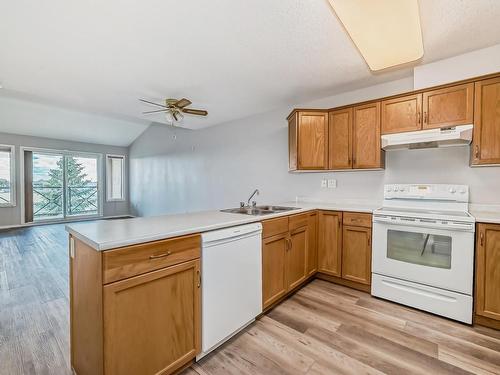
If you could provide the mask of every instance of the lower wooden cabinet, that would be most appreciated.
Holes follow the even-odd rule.
[[[328,211],[320,211],[319,216],[319,234],[318,257],[318,271],[332,276],[341,277],[342,253],[342,212]]]
[[[143,246],[143,251],[130,252],[131,246],[100,253],[75,238],[70,237],[70,309],[71,365],[77,375],[135,375],[172,374],[193,360],[201,348],[201,304],[200,235],[195,235],[153,242]],[[158,264],[170,264],[157,270]],[[132,259],[137,263],[135,268]]]
[[[308,214],[308,236],[307,259],[307,265],[306,270],[307,276],[313,275],[317,272],[318,254],[318,214],[316,211]]]
[[[105,375],[123,375],[171,373],[196,356],[200,349],[201,310],[199,277],[200,269],[200,260],[195,260],[104,286],[103,302],[104,318],[104,354]]]
[[[370,285],[371,283],[371,228],[363,227],[344,226],[343,230],[342,265],[342,278],[359,283]]]
[[[475,295],[475,322],[500,329],[500,225],[492,224],[478,224],[476,234],[476,268],[475,272],[476,276]]]
[[[263,222],[262,260],[263,264],[262,272],[263,290],[263,307],[267,308],[304,282],[307,278],[315,273],[316,262],[311,260],[318,251],[312,247],[316,245],[316,213],[305,213],[282,218],[268,220]],[[277,230],[282,233],[276,234]]]
[[[318,273],[328,276],[335,281],[346,280],[350,282],[349,286],[356,287],[366,291],[366,287],[360,285],[371,285],[371,214],[361,213],[326,211],[319,212],[319,236],[318,259]]]
[[[263,306],[266,307],[283,297],[287,291],[285,268],[287,251],[289,244],[288,231],[281,234],[276,235],[263,239],[262,250],[262,260],[263,266],[262,270],[263,284]]]

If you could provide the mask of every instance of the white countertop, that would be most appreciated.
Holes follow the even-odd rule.
[[[287,202],[278,204],[284,206],[296,207],[300,209],[280,213],[257,216],[240,214],[226,213],[218,211],[209,211],[127,219],[101,220],[68,224],[65,229],[75,237],[99,251],[141,243],[169,238],[250,223],[287,215],[299,213],[317,209],[371,213],[381,205],[375,202],[343,201],[330,203],[324,202]]]
[[[474,216],[477,223],[491,223],[500,224],[500,205],[491,205],[469,204],[469,211],[472,216]]]

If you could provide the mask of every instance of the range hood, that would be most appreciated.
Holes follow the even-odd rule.
[[[473,125],[461,125],[459,126],[446,128],[425,130],[420,131],[400,133],[394,134],[382,135],[381,140],[382,149],[386,150],[405,149],[412,149],[431,148],[455,146],[465,146],[470,144],[472,140]]]

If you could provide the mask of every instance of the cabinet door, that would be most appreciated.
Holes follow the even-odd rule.
[[[474,123],[474,133],[472,149],[472,165],[491,164],[500,164],[500,77],[481,81],[475,83],[475,100]]]
[[[342,212],[324,211],[319,212],[319,235],[318,258],[318,271],[324,273],[335,276],[341,277],[342,247]]]
[[[328,160],[328,169],[352,169],[352,134],[353,112],[353,108],[348,108],[341,110],[329,112],[329,125],[328,135],[329,139],[328,144],[329,153]]]
[[[476,314],[492,319],[500,320],[500,225],[486,224],[479,224],[477,233],[476,256]]]
[[[263,286],[263,303],[264,309],[280,298],[285,295],[287,288],[285,276],[285,259],[288,246],[288,232],[273,236],[263,239],[262,254],[263,270],[262,268]]]
[[[358,169],[381,168],[383,165],[381,145],[380,120],[380,102],[363,105],[354,107],[353,120],[353,168]]]
[[[328,117],[328,113],[320,112],[298,112],[298,131],[297,135],[298,153],[298,169],[327,169],[327,147]]]
[[[306,273],[308,242],[308,226],[304,226],[293,230],[290,232],[289,245],[286,257],[286,270],[287,290],[292,290],[303,282],[306,278],[307,273]]]
[[[423,108],[424,114],[423,129],[428,129],[446,127],[473,123],[473,101],[474,83],[459,85],[431,91],[423,92]]]
[[[123,375],[171,373],[195,357],[200,349],[200,260],[194,260],[188,262],[106,285],[103,289],[104,331],[104,368],[107,375]]]
[[[308,236],[307,259],[307,276],[314,274],[317,270],[317,263],[318,241],[318,216],[317,211],[308,215]]]
[[[343,231],[342,267],[342,278],[364,284],[371,285],[371,228],[344,226]]]
[[[381,134],[387,134],[421,130],[422,126],[422,94],[416,94],[382,101],[381,116]]]

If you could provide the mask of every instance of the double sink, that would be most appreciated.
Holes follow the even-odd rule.
[[[220,211],[222,212],[233,213],[251,215],[257,216],[271,214],[278,213],[295,210],[300,209],[296,207],[277,206],[267,205],[262,205],[260,206],[247,206],[238,208],[226,209]]]

